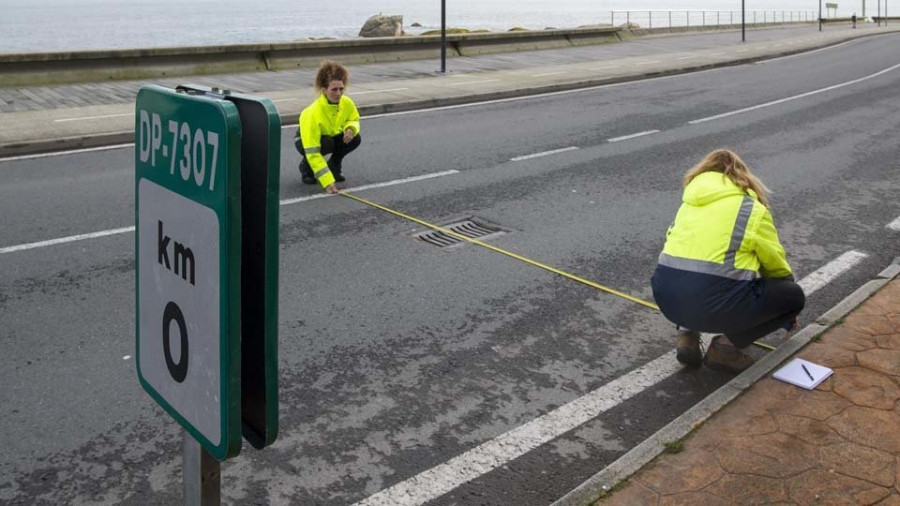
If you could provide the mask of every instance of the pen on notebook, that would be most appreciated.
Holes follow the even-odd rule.
[[[801,364],[801,366],[804,371],[811,381],[815,381],[814,377],[811,374],[804,364]]]

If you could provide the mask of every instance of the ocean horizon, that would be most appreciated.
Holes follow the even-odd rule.
[[[229,0],[0,0],[0,53],[36,52],[282,42],[320,38],[355,38],[366,19],[375,14],[402,15],[406,32],[412,34],[440,28],[440,0],[386,0],[375,3],[370,0],[344,0],[338,9],[335,4],[302,2],[297,0],[259,0],[252,2]],[[650,0],[639,4],[625,0],[447,0],[447,27],[504,31],[517,27],[531,29],[562,28],[611,23],[611,11],[671,10],[672,1]],[[747,3],[747,9],[780,13],[784,11],[814,13],[808,2],[762,0]],[[687,0],[678,2],[676,10],[740,11],[741,2]],[[862,12],[854,3],[839,3],[838,15],[849,15],[854,11]],[[623,14],[612,21],[617,25],[626,22]],[[874,1],[869,1],[869,15],[873,14]]]

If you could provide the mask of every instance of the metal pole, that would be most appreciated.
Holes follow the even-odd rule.
[[[669,11],[668,14],[669,24],[669,28],[672,28],[672,11]]]
[[[822,29],[822,23],[823,25],[822,18],[822,0],[819,0],[819,30],[821,33]]]
[[[741,18],[742,38],[742,42],[746,42],[745,17],[745,0],[742,0],[742,13]]]
[[[446,0],[441,0],[441,73],[446,73]]]
[[[652,29],[652,11],[648,11],[649,20],[649,24],[648,27]]]
[[[183,431],[183,470],[184,492],[183,500],[185,506],[217,506],[221,505],[220,488],[220,463],[208,453],[201,446],[187,431]]]

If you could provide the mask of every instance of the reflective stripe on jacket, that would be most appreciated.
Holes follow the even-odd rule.
[[[360,128],[360,121],[359,114],[354,102],[346,95],[342,96],[339,104],[330,104],[323,92],[319,98],[301,112],[299,119],[299,133],[307,160],[316,178],[323,187],[327,187],[334,183],[334,178],[329,169],[326,161],[321,152],[321,136],[335,136],[343,133],[348,128],[352,129],[355,135],[359,134]]]
[[[668,231],[665,245],[658,264],[686,271],[703,273],[736,280],[750,280],[760,277],[785,277],[791,275],[791,269],[787,262],[785,251],[779,241],[771,214],[757,199],[754,190],[743,190],[721,172],[704,172],[695,177],[685,189],[682,204],[671,227]]]

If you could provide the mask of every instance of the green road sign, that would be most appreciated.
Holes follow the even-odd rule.
[[[237,107],[243,130],[241,150],[242,249],[242,271],[241,410],[243,436],[256,448],[260,449],[273,443],[278,433],[278,402],[277,339],[279,216],[281,121],[273,102],[264,98],[218,90],[204,86],[189,84],[176,88],[192,94],[198,94],[229,101]]]
[[[240,359],[241,304],[241,124],[236,105],[227,101],[179,93],[156,85],[142,87],[136,100],[135,145],[136,188],[136,348],[138,377],[144,389],[214,457],[220,461],[238,454],[241,446],[240,409],[241,368]]]

